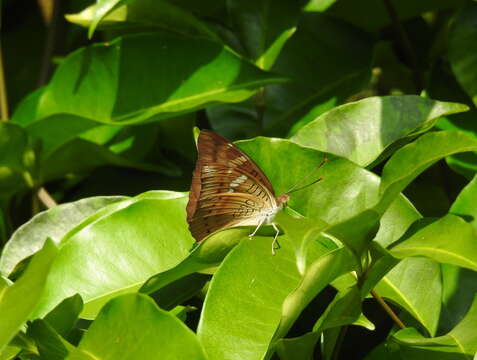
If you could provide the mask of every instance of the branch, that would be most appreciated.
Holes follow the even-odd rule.
[[[393,320],[401,329],[405,329],[406,327],[404,324],[391,308],[378,293],[375,292],[375,290],[371,290],[371,294],[384,309]]]
[[[54,199],[43,186],[38,190],[37,195],[40,200],[45,206],[45,207],[50,208],[54,207],[58,205],[56,201]]]

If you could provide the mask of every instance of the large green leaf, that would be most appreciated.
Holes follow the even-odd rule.
[[[435,260],[442,263],[451,264],[477,271],[477,237],[472,225],[466,222],[460,217],[450,214],[429,224],[429,219],[418,220],[400,240],[391,246],[390,253],[397,258],[402,258],[412,256],[424,256]]]
[[[45,282],[50,270],[50,268],[58,252],[57,248],[51,241],[47,241],[41,250],[33,258],[24,274],[12,286],[4,286],[0,288],[0,317],[2,320],[0,324],[0,353],[28,319],[38,302],[40,297],[45,292]]]
[[[118,38],[111,43],[95,44],[70,54],[60,65],[53,76],[51,81],[39,97],[36,107],[30,116],[35,121],[59,113],[65,113],[104,123],[115,124],[133,124],[148,120],[155,121],[163,118],[176,116],[179,112],[189,112],[212,102],[236,102],[244,100],[253,94],[258,87],[271,83],[282,82],[284,78],[264,72],[238,57],[219,44],[206,40],[181,38],[158,34],[134,34]]]
[[[165,359],[207,359],[197,339],[190,329],[174,316],[158,308],[152,299],[144,295],[136,294],[130,294],[118,297],[107,303],[101,311],[82,339],[77,349],[66,358],[72,360],[90,360],[92,357],[96,359],[152,359],[156,358]]]
[[[441,299],[442,291],[441,276],[439,264],[431,260],[422,258],[408,258],[403,260],[386,275],[378,284],[375,289],[378,294],[390,300],[404,309],[410,314],[432,335],[436,333],[441,306]]]
[[[324,239],[317,241],[317,234],[306,243],[306,259],[296,258],[303,243],[302,235],[307,232],[300,220],[294,221],[282,212],[276,219],[285,230],[285,235],[279,238],[281,248],[274,257],[270,253],[270,238],[256,237],[251,241],[244,241],[227,256],[213,277],[205,302],[198,330],[198,335],[210,359],[222,359],[226,357],[230,359],[262,359],[268,351],[273,351],[274,342],[283,337],[306,305],[318,293],[331,281],[338,276],[349,271],[353,263],[350,253],[344,248],[333,250],[332,242]]]
[[[2,121],[0,124],[0,198],[7,197],[19,191],[29,187],[33,187],[38,179],[35,179],[35,154],[32,145],[31,140],[23,129],[17,125]]]
[[[96,211],[110,204],[127,199],[126,197],[114,196],[116,197],[95,197],[83,199],[72,203],[62,204],[58,206],[42,212],[38,214],[17,229],[4,247],[0,259],[0,273],[7,276],[20,261],[32,255],[42,247],[47,238],[50,238],[54,243],[58,244],[63,236],[70,230]]]
[[[112,29],[123,28],[130,31],[134,29],[154,28],[161,29],[184,35],[198,35],[215,39],[219,37],[204,23],[202,22],[191,13],[176,5],[174,2],[162,0],[108,0],[91,5],[79,13],[66,15],[66,20],[89,28],[90,36],[99,24],[99,29]]]
[[[380,186],[381,199],[376,208],[379,212],[385,210],[389,205],[402,190],[424,170],[439,160],[447,156],[457,153],[477,150],[477,139],[464,133],[456,131],[441,131],[427,134],[422,136],[412,143],[405,146],[397,151],[385,165],[382,174],[382,180]]]
[[[187,228],[185,208],[187,197],[180,193],[166,192],[158,192],[146,193],[130,200],[111,205],[90,216],[72,230],[62,239],[60,252],[51,269],[44,294],[32,317],[40,317],[57,305],[63,299],[78,292],[86,305],[82,317],[93,317],[107,300],[119,294],[133,292],[140,288],[149,277],[172,267],[184,259],[192,246],[193,240]]]
[[[236,142],[238,146],[254,159],[270,180],[277,195],[288,191],[298,182],[309,176],[310,182],[320,177],[324,179],[316,184],[291,194],[289,206],[304,216],[314,219],[320,219],[330,224],[338,224],[372,207],[377,201],[379,177],[343,158],[328,156],[329,162],[317,170],[317,167],[321,162],[325,155],[315,150],[304,148],[288,140],[259,137],[253,140]]]
[[[320,116],[299,130],[291,139],[298,144],[345,157],[362,166],[367,166],[377,158],[389,145],[402,138],[421,129],[432,126],[438,117],[449,114],[465,111],[467,106],[459,104],[436,101],[416,96],[400,96],[372,97],[337,107]]]
[[[286,41],[295,31],[300,13],[301,1],[291,0],[284,0],[277,3],[270,0],[249,0],[243,1],[235,0],[231,0],[227,2],[229,14],[233,25],[249,58],[253,60],[260,68],[267,70],[271,68]]]
[[[449,58],[454,74],[461,85],[477,106],[477,30],[475,25],[477,17],[477,4],[474,2],[469,2],[458,14],[453,24],[449,42]]]
[[[472,360],[474,355],[477,350],[477,334],[475,331],[475,325],[477,322],[477,302],[474,297],[474,302],[463,320],[453,329],[445,335],[431,338],[427,338],[418,333],[415,329],[411,328],[402,330],[393,335],[391,341],[399,346],[401,357],[407,359],[420,359],[426,357],[438,360]]]

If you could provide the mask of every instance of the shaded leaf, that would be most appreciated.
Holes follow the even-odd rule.
[[[294,0],[285,0],[277,3],[269,0],[249,0],[243,1],[231,0],[227,2],[229,14],[236,31],[247,53],[248,57],[254,61],[258,67],[267,70],[271,68],[285,43],[288,39],[295,31],[296,25],[300,14],[301,2]]]
[[[35,155],[31,140],[23,129],[17,125],[3,121],[0,124],[0,198],[7,198],[15,193],[25,189],[33,187],[37,181],[35,170]]]
[[[457,15],[451,30],[449,42],[449,60],[456,78],[475,104],[477,105],[477,32],[475,24],[477,17],[477,5],[473,2],[469,2]]]

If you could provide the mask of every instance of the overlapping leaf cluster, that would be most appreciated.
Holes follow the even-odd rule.
[[[343,341],[354,342],[342,329],[353,326],[367,328],[368,336],[384,339],[361,355],[367,359],[472,359],[477,351],[477,176],[477,127],[477,5],[471,1],[336,2],[332,1],[235,1],[98,0],[80,12],[66,16],[69,21],[104,39],[72,52],[60,62],[47,85],[27,95],[17,106],[10,121],[0,123],[0,237],[5,241],[0,259],[0,359],[267,359],[277,356],[282,359],[338,358]],[[324,180],[293,194],[287,209],[276,216],[282,231],[278,255],[271,256],[272,232],[265,228],[251,241],[246,240],[250,229],[236,228],[219,232],[197,246],[187,227],[185,208],[189,196],[186,191],[194,158],[193,126],[206,125],[230,139],[252,138],[236,142],[265,172],[279,195],[313,172],[326,156],[328,162],[315,174]],[[91,171],[107,165],[159,180],[142,187],[138,196],[94,196],[71,202],[68,191],[89,182]],[[63,204],[39,213],[12,232],[17,201],[43,186],[56,188]],[[363,307],[376,292],[393,305],[406,329],[374,327]],[[443,207],[439,201],[447,190],[438,183],[424,191],[419,178],[435,170],[438,163],[445,179],[460,179],[458,190]],[[432,45],[419,46],[423,38],[432,40]],[[396,42],[387,32],[397,30]]]

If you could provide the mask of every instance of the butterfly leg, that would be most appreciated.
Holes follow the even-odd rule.
[[[250,234],[249,235],[249,240],[252,240],[253,237],[265,221],[266,219],[265,217],[261,219],[254,231]]]
[[[274,238],[273,242],[272,243],[272,255],[274,255],[276,254],[275,250],[277,250],[281,248],[280,243],[279,245],[278,238],[279,232],[280,232],[275,223],[272,223],[272,225],[276,232]]]

